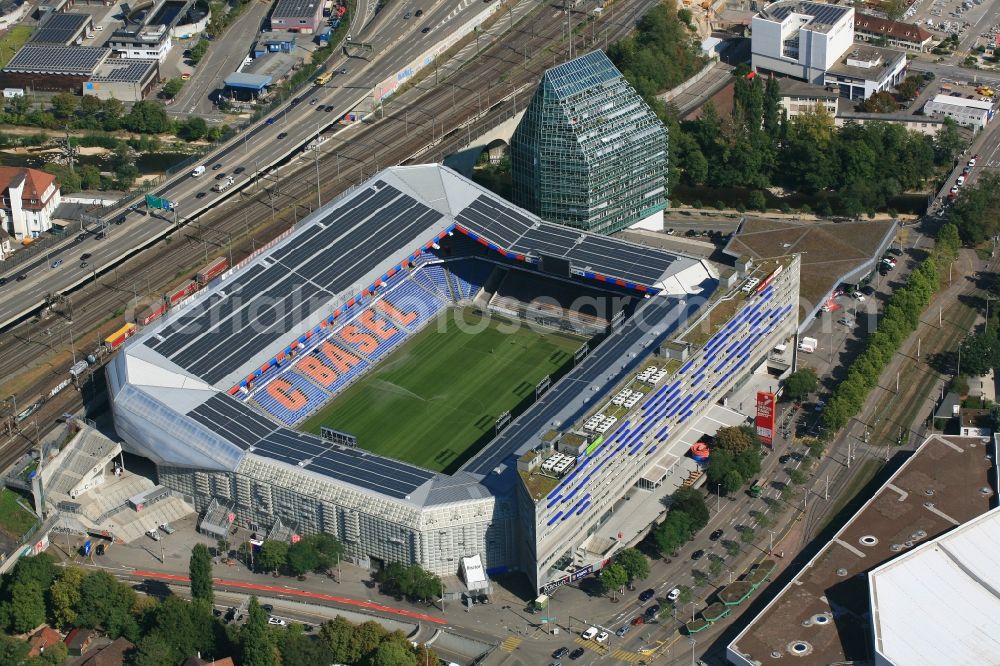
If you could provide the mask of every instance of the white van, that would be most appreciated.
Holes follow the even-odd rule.
[[[195,177],[196,178],[200,176],[206,172],[206,168],[203,164],[195,168],[191,173],[191,177]]]

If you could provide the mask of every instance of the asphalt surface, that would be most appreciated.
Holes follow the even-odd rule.
[[[383,11],[355,38],[371,42],[376,50],[373,62],[336,55],[327,67],[338,73],[327,86],[308,88],[297,97],[299,104],[287,104],[266,119],[242,132],[220,149],[208,155],[203,163],[210,169],[198,179],[182,173],[154,193],[173,202],[180,217],[192,217],[232,196],[239,187],[248,183],[253,175],[280,161],[311,141],[367,96],[377,82],[398,71],[436,41],[461,25],[463,18],[480,8],[469,4],[462,11],[443,3],[426,8],[421,20],[403,19],[404,8],[416,2],[411,0],[408,4]],[[9,279],[23,275],[25,280],[9,282],[4,288],[4,297],[0,305],[0,328],[5,327],[41,304],[46,293],[66,290],[99,272],[114,260],[162,235],[166,230],[163,223],[150,223],[150,217],[129,211],[124,224],[108,238],[98,242],[93,236],[77,244],[71,239],[49,251],[46,256],[12,269],[3,276]],[[236,186],[221,194],[211,191],[215,176],[222,174],[233,175],[237,168],[244,170],[237,178]],[[84,267],[69,250],[92,253],[93,257]],[[64,263],[56,269],[48,268],[58,256]],[[428,34],[419,32],[424,25],[434,26]],[[334,107],[329,111],[319,111],[320,106]],[[221,165],[218,171],[213,170],[214,165]]]

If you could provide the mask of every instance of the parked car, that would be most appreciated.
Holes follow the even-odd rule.
[[[91,253],[85,253],[81,255],[80,260],[85,261],[92,257]]]
[[[581,635],[584,640],[590,640],[594,638],[598,634],[599,630],[595,627],[591,626],[583,632]]]
[[[205,191],[203,191],[196,194],[196,199],[200,199],[204,198],[207,194]]]
[[[631,622],[632,627],[633,626],[637,626],[641,625],[645,623],[644,617],[640,615],[635,617],[634,617]]]
[[[723,536],[724,532],[722,529],[717,529],[711,533],[709,537],[712,542],[717,541]]]
[[[569,652],[569,648],[564,646],[559,648],[552,653],[552,658],[556,659],[560,659],[566,656]]]
[[[428,27],[424,27],[421,31],[422,34],[427,34],[430,30],[432,28]]]
[[[414,14],[414,16],[419,18],[420,17],[424,14],[423,13],[422,9],[417,9]]]
[[[287,137],[287,132],[282,132],[277,135],[277,139],[280,140],[281,140]]]
[[[55,259],[51,264],[51,268],[57,268],[63,264],[63,260],[61,259]]]
[[[644,603],[655,596],[655,589],[648,589],[640,593],[639,597],[639,601]]]
[[[857,301],[861,303],[865,302],[866,299],[864,295],[859,291],[857,291],[853,293],[853,298],[857,300]]]
[[[245,171],[245,167],[240,166],[234,169],[233,173],[236,175],[243,173]]]
[[[791,460],[791,456],[789,454],[785,454],[781,456],[780,456],[778,460],[779,460],[779,464],[783,464],[782,465],[786,464]]]
[[[220,163],[216,163],[212,168],[213,171],[217,171],[222,168],[223,165]]]
[[[667,600],[672,603],[678,599],[680,595],[680,588],[674,588],[669,592],[667,596]]]
[[[704,550],[699,549],[699,550],[694,551],[692,554],[691,559],[696,561],[701,559],[705,554]]]
[[[282,626],[286,626],[287,624],[285,620],[278,618],[271,617],[267,620],[269,625]]]
[[[646,609],[644,614],[647,620],[655,618],[659,612],[660,608],[659,604],[654,604]]]
[[[581,647],[577,647],[568,657],[572,660],[576,660],[585,654],[585,650]]]
[[[615,632],[615,636],[622,637],[628,633],[630,629],[630,625],[626,624],[619,627]]]
[[[80,233],[82,234],[78,234],[76,238],[76,242],[80,242],[84,241],[87,237],[87,233]]]

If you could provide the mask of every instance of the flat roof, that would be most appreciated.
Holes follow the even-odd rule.
[[[969,99],[965,97],[947,95],[943,94],[936,94],[931,103],[943,105],[957,106],[985,111],[990,111],[993,107],[993,102],[985,101],[978,99]]]
[[[40,43],[68,45],[79,36],[88,24],[93,23],[90,14],[74,13],[50,13],[48,19],[44,21],[30,39],[29,43]]]
[[[903,555],[872,571],[868,575],[876,652],[896,666],[916,666],[926,664],[955,665],[995,663],[1000,652],[1000,569],[996,565],[996,548],[1000,541],[1000,509],[994,509]],[[983,491],[992,491],[987,484]]]
[[[735,652],[760,663],[774,661],[773,653],[794,658],[794,663],[810,666],[853,661],[871,663],[868,572],[926,542],[935,538],[991,510],[995,497],[980,491],[995,477],[995,442],[981,439],[938,435],[928,437],[917,450],[851,519],[728,646],[731,660]],[[806,649],[797,655],[792,650],[797,643]],[[909,612],[902,620],[914,621]]]
[[[19,50],[3,70],[7,72],[49,74],[79,75],[84,76],[91,75],[96,69],[111,53],[111,49],[100,47],[68,46],[49,44],[35,44],[29,43]]]
[[[318,11],[317,6],[322,7],[323,0],[278,0],[272,13],[272,19],[277,18],[312,18]]]
[[[794,0],[790,2],[776,2],[766,7],[760,14],[763,17],[783,22],[787,17],[793,14],[805,15],[811,17],[811,21],[807,24],[809,29],[820,31],[833,26],[847,14],[852,8],[817,2],[803,2]]]
[[[149,78],[151,70],[156,70],[159,62],[155,60],[148,60],[117,58],[110,58],[100,65],[89,82],[114,83],[143,83]]]
[[[906,58],[903,52],[866,45],[855,44],[829,68],[827,74],[834,74],[872,81],[879,81],[897,62]],[[848,59],[869,62],[879,61],[874,67],[867,67],[848,64]]]
[[[225,86],[233,88],[246,88],[260,90],[270,85],[273,80],[271,76],[244,72],[235,72],[225,77],[224,82]]]

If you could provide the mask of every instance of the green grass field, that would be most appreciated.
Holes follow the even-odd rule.
[[[5,67],[13,57],[16,52],[26,43],[33,31],[33,26],[16,25],[9,30],[3,37],[0,37],[0,67]]]
[[[436,471],[450,471],[475,454],[475,444],[481,444],[485,434],[492,435],[497,417],[533,393],[538,380],[566,364],[584,339],[559,333],[538,333],[522,325],[512,333],[501,329],[506,323],[494,318],[484,327],[483,317],[475,311],[448,311],[390,355],[302,426],[303,431],[318,433],[321,425],[355,434],[360,448]]]
[[[1,488],[0,493],[0,529],[15,538],[23,535],[33,526],[38,519],[35,515],[21,506],[18,502],[18,494],[7,488]]]

